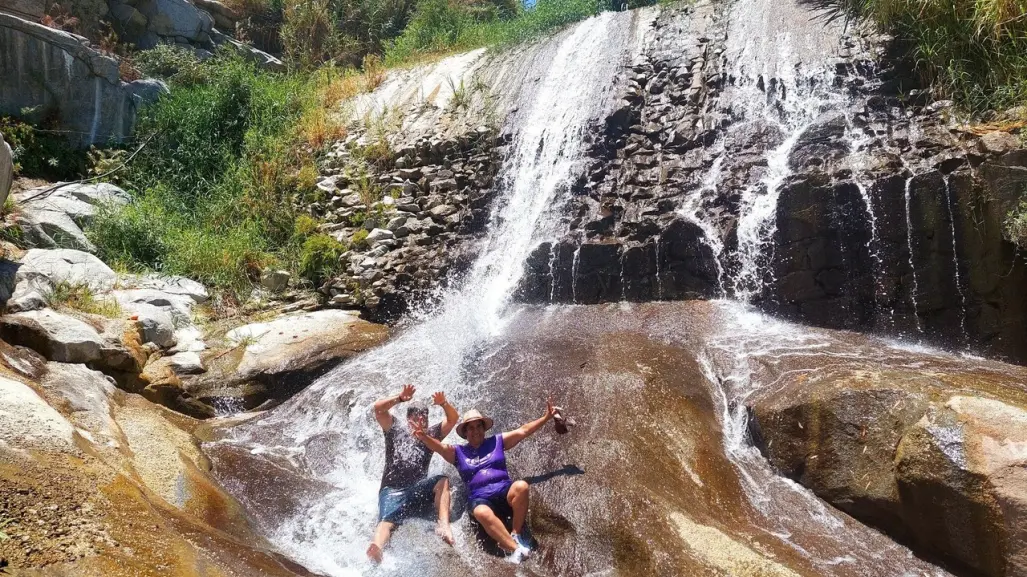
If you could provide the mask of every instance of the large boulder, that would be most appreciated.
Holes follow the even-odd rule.
[[[835,369],[812,380],[803,372],[774,393],[752,403],[762,450],[779,471],[813,490],[816,494],[860,520],[889,533],[923,555],[980,576],[1007,577],[1027,575],[1027,446],[1027,391],[998,385],[985,377],[955,373],[884,370],[876,372]]]
[[[130,196],[120,188],[110,184],[74,184],[62,185],[58,183],[15,194],[14,197],[18,204],[17,223],[22,229],[24,242],[30,246],[41,248],[66,248],[94,252],[95,248],[82,231],[92,220],[98,209],[103,206],[127,204],[131,200]]]
[[[253,532],[238,503],[212,481],[206,472],[208,465],[193,434],[198,422],[116,389],[108,378],[79,364],[47,363],[43,376],[20,379],[5,373],[0,376],[0,463],[0,498],[5,516],[0,554],[7,572],[29,575],[57,573],[126,577],[158,572],[195,574],[199,565],[202,573],[287,576],[310,574],[268,552],[265,542]]]
[[[47,309],[10,314],[0,317],[0,338],[12,344],[26,347],[36,351],[52,362],[81,363],[102,371],[117,379],[121,386],[130,390],[139,389],[138,376],[146,361],[146,356],[140,347],[139,328],[137,324],[87,315],[81,318]]]
[[[269,399],[282,400],[291,396],[336,365],[357,353],[381,343],[389,335],[386,327],[360,319],[357,311],[323,310],[283,316],[269,322],[249,324],[229,331],[225,336],[231,348],[226,351],[211,350],[205,358],[209,371],[187,386],[196,397],[213,401],[224,398],[231,399],[245,408],[252,408]]]
[[[91,46],[85,38],[0,11],[0,115],[21,115],[26,109],[52,112],[58,128],[65,131],[72,145],[86,146],[122,140],[131,133],[137,112],[145,102],[133,89],[134,83],[123,82],[119,76],[119,61]]]
[[[70,249],[31,249],[23,257],[20,265],[5,268],[5,277],[14,274],[14,288],[10,297],[6,302],[7,310],[15,312],[40,309],[45,306],[50,294],[57,286],[62,284],[74,287],[86,287],[94,293],[103,293],[112,289],[118,282],[117,274],[95,256],[86,252]]]

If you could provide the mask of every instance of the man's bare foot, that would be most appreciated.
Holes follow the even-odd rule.
[[[435,532],[445,543],[451,546],[455,543],[449,524],[445,524],[439,523],[436,527]]]
[[[371,543],[368,548],[366,553],[369,559],[376,564],[381,564],[383,556],[383,552],[381,548],[375,543]]]

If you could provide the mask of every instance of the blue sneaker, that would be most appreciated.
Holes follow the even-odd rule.
[[[533,547],[528,538],[527,538],[516,533],[512,533],[511,535],[519,547],[525,549],[529,551],[533,550]]]

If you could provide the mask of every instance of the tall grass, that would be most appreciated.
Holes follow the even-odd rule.
[[[908,55],[921,79],[935,88],[939,95],[955,99],[971,113],[1006,107],[1027,102],[1027,0],[813,0],[814,4],[837,11],[853,18],[872,21],[894,35]]]
[[[101,212],[88,232],[103,259],[137,269],[148,269],[189,276],[207,284],[240,294],[245,292],[263,268],[273,265],[297,269],[306,237],[296,235],[295,201],[317,170],[312,166],[318,152],[342,131],[325,111],[323,97],[334,76],[328,74],[292,75],[265,73],[231,55],[221,55],[199,64],[204,82],[174,83],[171,94],[147,109],[138,124],[137,137],[146,143],[122,181],[137,199],[133,204]]]

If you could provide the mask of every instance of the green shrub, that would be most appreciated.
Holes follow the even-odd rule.
[[[58,123],[58,119],[44,115],[36,120],[33,124],[9,117],[0,117],[0,133],[12,149],[15,175],[50,180],[74,180],[84,175],[88,169],[89,161],[86,151],[73,148],[69,145],[64,133],[53,129]]]
[[[954,0],[945,2],[918,0],[817,0],[818,5],[856,19],[870,20],[896,37],[923,82],[932,85],[940,95],[953,98],[969,111],[978,112],[1022,103],[1027,97],[1027,13],[1027,4],[1022,0]]]
[[[386,62],[391,65],[398,65],[424,54],[472,48],[489,45],[514,43],[532,39],[557,28],[582,20],[611,7],[611,0],[540,0],[530,9],[512,8],[505,4],[466,4],[448,0],[421,0],[410,23],[400,36],[386,47]],[[654,4],[654,0],[632,0],[631,7]]]
[[[1019,203],[1017,207],[1009,212],[1004,223],[1004,233],[1007,239],[1014,243],[1023,249],[1027,249],[1027,198],[1023,198]]]
[[[296,217],[294,225],[294,237],[301,241],[314,234],[318,231],[320,223],[314,218],[308,215],[303,214]]]
[[[344,245],[327,234],[319,233],[310,236],[304,241],[299,263],[299,272],[302,277],[310,281],[315,285],[320,285],[325,279],[329,278],[341,270],[340,256],[346,250]]]
[[[262,266],[279,258],[294,262],[298,240],[293,239],[296,216],[293,206],[301,167],[312,162],[299,156],[294,145],[294,132],[298,121],[316,102],[305,78],[261,72],[236,57],[224,53],[199,65],[209,80],[203,84],[179,84],[172,78],[173,92],[145,110],[138,123],[138,137],[149,141],[129,167],[123,181],[138,201],[123,208],[102,212],[88,231],[103,258],[135,268],[150,269],[192,277],[210,285],[243,294]]]
[[[367,248],[368,244],[366,239],[370,233],[365,229],[360,229],[355,232],[351,238],[351,246],[358,248]]]
[[[206,80],[205,69],[200,63],[194,52],[183,47],[167,44],[161,44],[154,48],[134,53],[133,58],[133,63],[144,75],[166,79],[181,85],[202,83]]]

